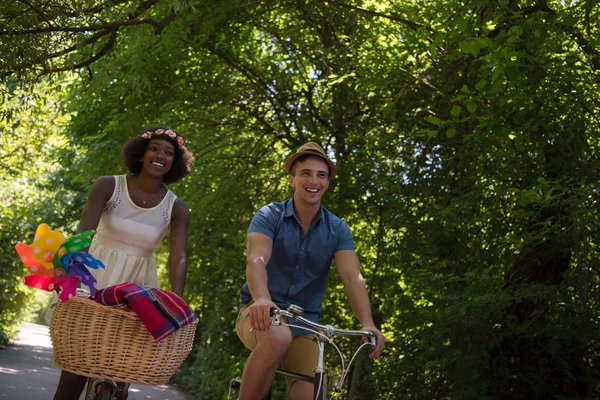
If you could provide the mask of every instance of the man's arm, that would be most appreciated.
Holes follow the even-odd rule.
[[[268,287],[268,279],[266,267],[271,257],[273,241],[267,236],[261,233],[255,232],[249,232],[246,237],[247,256],[246,265],[246,276],[251,296],[254,302],[249,308],[250,322],[252,328],[258,331],[265,331],[269,330],[270,324],[270,308],[279,308],[272,302]]]
[[[362,325],[362,329],[374,332],[376,336],[376,349],[368,356],[373,359],[378,358],[384,348],[385,340],[384,336],[375,326],[372,316],[369,299],[367,293],[364,279],[360,271],[360,263],[356,254],[353,250],[341,250],[334,253],[334,258],[337,270],[343,284],[345,293],[350,303],[352,310]]]
[[[186,254],[188,229],[190,216],[189,209],[185,202],[178,198],[173,207],[170,232],[169,272],[169,275],[172,291],[183,298],[187,269],[187,258]]]

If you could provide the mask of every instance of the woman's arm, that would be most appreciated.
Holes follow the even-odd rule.
[[[183,298],[187,269],[187,258],[186,254],[188,229],[190,216],[190,212],[188,207],[184,201],[179,198],[177,198],[173,207],[170,232],[169,274],[172,292]]]
[[[108,201],[111,197],[115,188],[115,178],[112,176],[102,176],[95,180],[90,190],[86,204],[83,209],[78,228],[76,233],[80,233],[89,230],[96,230],[103,211]]]

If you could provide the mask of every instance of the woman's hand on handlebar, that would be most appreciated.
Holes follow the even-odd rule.
[[[362,330],[372,331],[375,335],[376,341],[376,346],[373,352],[370,353],[369,356],[372,359],[377,359],[381,354],[383,350],[386,340],[382,333],[374,326],[367,325],[362,327]],[[363,339],[366,343],[369,339],[365,337]]]
[[[254,303],[249,306],[250,324],[252,329],[258,331],[268,331],[270,327],[270,310],[274,308],[279,309],[270,299],[257,299]]]

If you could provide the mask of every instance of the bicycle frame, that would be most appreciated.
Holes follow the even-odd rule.
[[[323,400],[326,396],[324,383],[325,375],[324,348],[326,342],[330,341],[332,337],[336,335],[350,337],[355,336],[368,337],[371,346],[375,348],[376,342],[374,333],[369,331],[361,330],[345,330],[336,328],[330,325],[322,325],[311,321],[301,316],[304,311],[302,308],[295,305],[290,305],[287,310],[275,309],[271,309],[271,325],[275,326],[282,325],[281,317],[291,318],[307,327],[306,330],[316,334],[316,340],[318,347],[318,355],[317,364],[314,377],[295,373],[279,369],[275,372],[279,375],[313,383],[314,387],[314,400]],[[235,388],[239,389],[241,382],[233,380],[230,383],[230,389]],[[263,400],[270,400],[270,391]],[[345,375],[343,373],[342,380]]]
[[[282,324],[280,317],[285,317],[293,319],[308,327],[312,328],[316,334],[316,340],[318,347],[318,354],[317,365],[313,381],[314,387],[314,400],[323,400],[325,395],[325,387],[324,383],[325,373],[324,351],[325,343],[333,337],[337,335],[344,336],[361,336],[368,337],[372,346],[375,347],[375,336],[373,332],[361,330],[345,330],[336,328],[330,325],[322,325],[311,321],[301,316],[304,311],[302,308],[295,305],[290,305],[287,310],[275,309],[271,309],[272,320],[271,325],[277,326]]]

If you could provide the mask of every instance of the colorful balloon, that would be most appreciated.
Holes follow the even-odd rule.
[[[97,269],[105,267],[103,263],[82,250],[90,246],[94,232],[93,230],[83,232],[68,239],[60,232],[51,230],[47,224],[43,223],[38,226],[32,245],[28,245],[22,242],[17,243],[15,248],[25,266],[31,274],[24,278],[24,283],[29,286],[46,291],[53,291],[60,288],[59,300],[65,301],[74,296],[79,282],[88,287],[93,296],[96,291],[96,281],[87,268]]]

